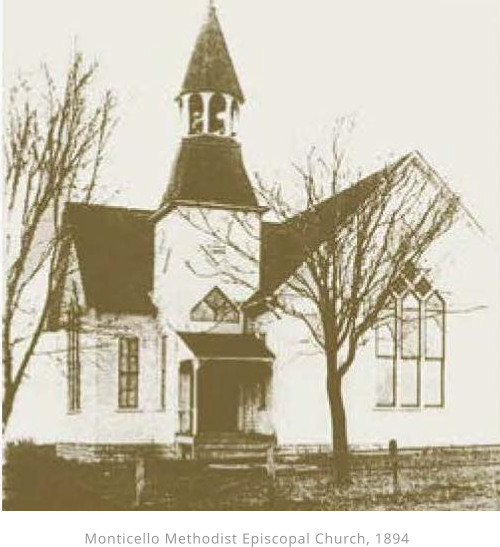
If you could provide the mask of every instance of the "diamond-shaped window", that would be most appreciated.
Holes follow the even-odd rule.
[[[407,288],[407,283],[403,277],[399,276],[395,281],[393,287],[394,292],[399,295],[403,293]]]
[[[405,265],[403,269],[403,273],[405,277],[408,281],[413,282],[416,278],[418,274],[418,270],[414,263],[412,261],[408,261]]]
[[[428,280],[424,277],[422,277],[415,286],[415,288],[418,294],[423,297],[427,295],[431,289],[432,287]]]

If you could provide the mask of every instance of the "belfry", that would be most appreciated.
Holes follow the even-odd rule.
[[[174,202],[189,202],[199,204],[226,205],[252,209],[258,205],[242,160],[241,146],[237,139],[239,114],[245,99],[213,3],[210,3],[207,16],[197,39],[180,92],[177,98],[182,118],[182,142],[172,169],[168,186],[162,201],[162,206]]]

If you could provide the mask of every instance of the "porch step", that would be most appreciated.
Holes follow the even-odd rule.
[[[207,434],[202,434],[196,437],[194,443],[194,455],[196,459],[205,461],[236,460],[249,459],[253,460],[266,458],[268,448],[275,443],[275,437],[266,435],[234,433],[211,433]]]

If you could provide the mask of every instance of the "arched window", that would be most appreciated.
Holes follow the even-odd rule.
[[[191,311],[191,320],[199,322],[208,322],[239,323],[239,313],[236,307],[218,287],[215,287]]]
[[[443,299],[436,291],[430,294],[425,303],[425,317],[424,330],[425,348],[422,373],[423,389],[423,402],[425,406],[436,406],[441,407],[444,403],[444,366],[445,350],[444,346],[445,338],[445,307]]]
[[[376,405],[383,407],[420,407],[444,407],[445,328],[445,320],[446,312],[444,299],[432,286],[426,275],[412,265],[407,265],[405,273],[398,278],[393,288],[394,296],[382,310],[375,326],[376,378]]]
[[[197,135],[203,133],[203,102],[201,96],[198,94],[192,94],[189,98],[189,135]]]
[[[226,130],[226,104],[223,94],[217,93],[211,97],[209,105],[209,132],[213,134],[224,135]]]
[[[418,359],[420,355],[420,303],[414,294],[408,292],[402,300],[401,329],[401,357],[404,359]]]

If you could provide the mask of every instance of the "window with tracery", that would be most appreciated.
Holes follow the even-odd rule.
[[[382,407],[442,407],[444,403],[445,326],[445,303],[441,295],[435,291],[425,275],[413,263],[408,263],[394,285],[393,295],[387,305],[381,312],[375,330],[375,348],[377,360],[376,389],[376,405]]]
[[[191,320],[194,321],[238,323],[239,321],[239,312],[236,307],[222,291],[217,287],[215,287],[191,310]]]

